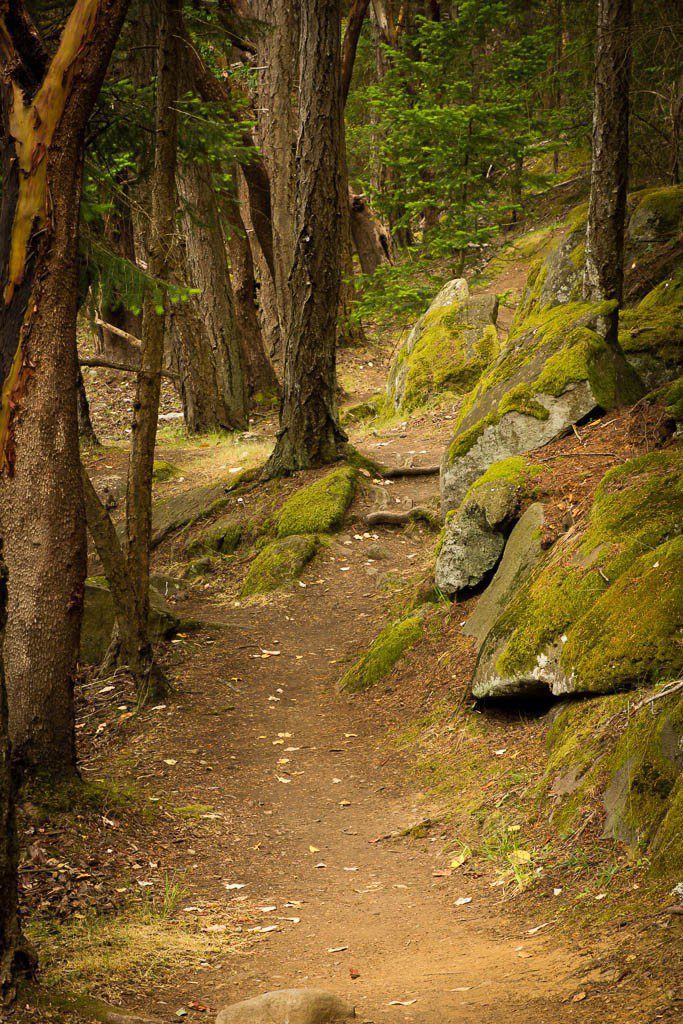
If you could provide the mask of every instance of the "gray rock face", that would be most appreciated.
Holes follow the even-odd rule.
[[[83,620],[81,630],[80,658],[83,662],[89,664],[99,664],[103,659],[109,647],[115,620],[112,597],[106,581],[101,577],[94,577],[87,580],[85,587]],[[168,638],[176,632],[180,624],[179,620],[159,592],[154,587],[150,587],[150,634],[153,642]]]
[[[436,563],[435,580],[437,588],[450,597],[462,590],[477,586],[498,563],[505,543],[503,533],[500,528],[512,520],[519,504],[520,482],[512,478],[501,477],[479,485],[471,490],[462,506],[454,513],[447,517],[442,545]]]
[[[423,404],[436,394],[451,391],[462,393],[473,385],[482,371],[498,353],[498,338],[495,326],[498,309],[498,298],[492,295],[471,297],[466,279],[454,279],[442,288],[425,314],[417,321],[404,344],[398,350],[390,368],[387,386],[387,396],[396,410],[409,412]]]
[[[533,503],[522,515],[509,537],[500,563],[493,579],[479,600],[475,609],[468,619],[463,630],[467,635],[473,636],[482,644],[507,603],[534,568],[541,556],[541,531],[544,520],[543,506],[539,503]],[[483,664],[480,671],[484,672]]]
[[[437,560],[435,576],[436,585],[444,594],[453,595],[463,590],[477,586],[497,564],[505,543],[503,535],[490,526],[482,509],[474,503],[467,503],[462,509],[449,518],[446,524],[443,543]]]
[[[218,1014],[215,1024],[342,1024],[356,1019],[355,1010],[337,996],[318,989],[292,989],[271,992],[223,1009]]]
[[[440,479],[442,507],[444,514],[459,507],[469,488],[491,464],[509,457],[526,453],[544,445],[560,436],[572,425],[596,409],[598,403],[587,380],[571,386],[559,397],[540,394],[534,396],[536,402],[547,410],[548,416],[544,419],[514,411],[504,414],[498,422],[486,426],[473,445],[463,454],[451,460],[448,450],[443,459]],[[527,364],[513,377],[494,387],[478,399],[460,426],[458,432],[460,436],[495,409],[505,393],[517,385],[533,379],[539,368]]]

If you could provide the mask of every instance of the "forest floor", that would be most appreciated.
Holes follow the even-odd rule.
[[[348,697],[336,689],[341,673],[390,619],[400,613],[433,564],[436,535],[421,527],[367,529],[363,517],[376,506],[438,505],[438,476],[363,485],[344,527],[309,565],[298,586],[262,599],[239,600],[238,590],[249,560],[239,554],[227,571],[196,582],[177,597],[178,614],[203,624],[169,644],[164,664],[177,689],[171,698],[140,713],[121,681],[86,677],[79,693],[79,735],[86,792],[73,799],[35,794],[23,810],[22,841],[27,850],[22,876],[29,932],[39,951],[46,985],[99,996],[162,1021],[211,1019],[218,1007],[276,988],[320,986],[355,1003],[360,1021],[391,1024],[494,1024],[504,1016],[531,1024],[640,1024],[679,1020],[680,920],[666,915],[667,890],[649,880],[640,865],[601,838],[597,821],[562,842],[528,807],[542,771],[547,708],[483,713],[467,695],[474,650],[458,628],[469,606],[436,609],[424,639],[378,689]],[[647,447],[658,427],[643,413],[612,417],[544,451],[555,519],[570,505],[580,515],[605,468]],[[264,419],[247,437],[187,442],[173,426],[163,429],[158,455],[180,467],[180,476],[158,486],[160,497],[262,461],[272,441],[273,421]],[[437,464],[452,432],[453,409],[443,405],[405,421],[358,430],[352,439],[365,454],[387,465]],[[97,371],[92,412],[108,446],[90,461],[95,474],[115,491],[126,457],[116,430],[128,394],[117,373]],[[349,405],[383,386],[389,352],[373,347],[343,353],[341,375]],[[243,518],[261,521],[301,480],[256,488],[234,503]],[[22,1024],[72,1020],[68,1012],[35,1008],[29,995],[10,1017]],[[156,553],[157,571],[177,576],[181,543],[172,539]],[[550,455],[573,448],[611,451],[612,457],[586,459],[589,469]],[[481,839],[480,814],[502,809],[500,830]],[[529,263],[506,268],[504,286],[518,290]]]

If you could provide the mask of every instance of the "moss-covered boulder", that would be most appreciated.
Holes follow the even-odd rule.
[[[243,528],[241,522],[233,517],[228,516],[221,518],[210,526],[204,529],[187,543],[185,547],[185,552],[188,557],[195,558],[205,554],[216,553],[224,555],[232,554],[238,547],[242,539]]]
[[[619,334],[620,343],[629,361],[633,365],[648,388],[654,388],[679,376],[683,369],[683,267],[674,275],[660,282],[634,307],[623,310],[620,315]]]
[[[678,449],[639,457],[607,473],[598,488],[586,531],[562,538],[503,611],[486,638],[479,654],[472,690],[479,697],[508,697],[549,691],[553,693],[610,693],[674,678],[683,668],[681,630],[683,623],[683,453]]]
[[[423,405],[432,397],[448,392],[464,394],[475,384],[482,372],[498,354],[499,346],[496,326],[498,303],[496,296],[471,297],[466,279],[454,279],[441,290],[427,311],[417,322],[391,364],[387,387],[388,400],[396,411],[408,413]]]
[[[280,538],[298,534],[321,534],[339,530],[343,523],[345,515],[354,497],[358,480],[358,472],[352,466],[344,466],[335,470],[308,486],[298,491],[284,503],[276,519],[277,533]]]
[[[542,802],[551,804],[551,818],[562,833],[569,835],[591,814],[598,810],[602,813],[604,834],[651,855],[654,870],[659,874],[678,872],[683,866],[683,847],[681,843],[681,797],[683,762],[683,696],[662,690],[651,700],[635,703],[624,695],[599,698],[590,702],[572,703],[563,708],[552,723],[547,739],[548,761],[538,796]]]
[[[529,464],[523,457],[517,456],[494,464],[470,487],[459,509],[448,514],[436,563],[435,582],[440,592],[452,596],[463,590],[475,587],[496,567],[504,548],[505,536],[518,514],[524,497],[532,492],[543,467]]]
[[[416,644],[423,634],[425,610],[419,609],[385,627],[358,661],[348,669],[341,679],[339,685],[341,690],[351,693],[359,692],[370,688],[389,674],[404,652]]]
[[[312,534],[301,536],[289,536],[269,543],[260,552],[252,563],[241,590],[242,597],[268,593],[282,588],[296,581],[301,575],[307,564],[311,561],[319,547],[318,538]]]
[[[101,663],[109,648],[115,622],[113,602],[110,590],[105,578],[101,576],[86,579],[84,598],[84,605],[80,644],[80,659],[85,664],[97,665]],[[181,623],[169,605],[155,587],[150,586],[150,636],[153,642],[169,638],[176,633]]]
[[[676,185],[644,190],[634,194],[631,198],[632,209],[628,220],[627,231],[627,242],[649,244],[679,238],[683,233],[683,185]]]
[[[511,335],[509,343],[464,401],[457,421],[454,438],[442,461],[441,482],[442,505],[444,513],[459,507],[469,488],[492,463],[523,454],[554,440],[575,423],[597,409],[613,407],[619,401],[635,400],[641,393],[640,382],[623,358],[615,355],[596,331],[596,321],[612,304],[569,303],[529,316],[520,333]]]

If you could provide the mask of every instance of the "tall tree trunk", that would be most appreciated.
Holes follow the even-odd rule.
[[[157,310],[158,300],[149,290],[143,303],[141,364],[137,382],[128,477],[126,512],[128,572],[136,594],[135,621],[140,662],[149,666],[148,679],[137,679],[140,696],[144,701],[164,687],[155,666],[149,636],[149,586],[152,520],[151,509],[152,477],[164,352],[166,312]],[[177,160],[177,128],[178,66],[182,0],[165,0],[162,10],[157,63],[156,142],[152,188],[151,239],[149,249],[149,272],[155,279],[168,280],[173,263],[172,249],[175,243],[175,176]]]
[[[255,401],[272,399],[279,395],[279,384],[272,365],[265,351],[261,325],[258,314],[254,264],[250,246],[237,197],[232,195],[227,202],[227,219],[228,223],[227,248],[234,291],[237,334],[241,345],[243,363],[245,367],[250,398]]]
[[[17,887],[18,847],[15,813],[15,777],[13,772],[9,737],[8,714],[2,648],[6,620],[7,598],[7,571],[0,551],[0,1007],[11,1002],[15,995],[17,983],[21,975],[25,975],[30,964],[20,927],[18,910]]]
[[[591,187],[587,230],[585,268],[583,286],[584,297],[595,302],[615,301],[616,305],[612,313],[602,318],[599,327],[606,341],[618,350],[618,304],[622,301],[624,236],[629,157],[629,99],[631,59],[632,0],[598,0],[598,32],[595,62]]]
[[[341,203],[348,201],[341,191],[342,112],[340,70],[340,0],[303,0],[301,7],[299,102],[299,125],[296,154],[295,245],[291,267],[287,276],[290,310],[286,335],[284,385],[278,439],[266,471],[270,475],[289,473],[304,468],[325,464],[338,457],[339,445],[345,438],[336,418],[335,338],[341,267]]]
[[[0,216],[0,263],[3,284],[0,305],[0,374],[2,381],[2,406],[0,412],[0,524],[9,576],[8,620],[4,647],[13,755],[26,765],[65,774],[75,771],[73,684],[79,645],[86,560],[85,528],[79,464],[76,383],[77,244],[84,136],[129,0],[77,0],[65,25],[57,50],[49,66],[23,2],[0,5],[0,55],[4,127],[2,209]]]
[[[175,360],[180,377],[180,389],[187,428],[192,433],[202,433],[214,430],[229,430],[245,426],[247,422],[247,390],[235,306],[218,206],[209,166],[196,161],[186,161],[178,166],[176,177],[181,207],[183,245],[179,246],[184,282],[201,293],[169,309],[168,324]]]

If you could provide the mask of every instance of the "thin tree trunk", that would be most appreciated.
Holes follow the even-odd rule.
[[[99,447],[99,442],[92,423],[89,404],[80,367],[79,366],[77,373],[76,395],[77,405],[78,429],[79,438],[82,442],[92,447]]]
[[[257,402],[272,399],[279,395],[279,384],[272,365],[266,353],[258,314],[255,275],[253,258],[237,197],[231,196],[227,203],[228,234],[226,242],[234,291],[237,334],[240,341],[243,361],[246,371],[249,394],[252,400]]]
[[[149,666],[149,677],[137,680],[141,700],[152,698],[164,687],[161,678],[155,669],[149,635],[149,587],[152,518],[151,511],[152,478],[159,406],[161,374],[163,365],[166,313],[157,311],[158,299],[148,291],[143,304],[141,365],[137,383],[128,478],[126,512],[128,573],[136,593],[136,617],[140,662]],[[152,189],[151,240],[149,250],[149,273],[156,279],[169,280],[175,231],[175,175],[177,159],[177,138],[178,50],[181,27],[180,15],[182,0],[166,0],[162,11],[157,64],[156,142]]]
[[[618,350],[618,304],[622,301],[623,279],[624,231],[628,177],[629,145],[629,99],[631,59],[632,0],[598,0],[598,34],[596,50],[593,119],[591,188],[587,230],[585,266],[583,288],[585,298],[595,302],[613,301],[617,304],[612,312],[601,319],[599,329],[609,344]]]
[[[141,636],[137,607],[137,594],[120,540],[110,515],[100,500],[86,471],[82,467],[82,480],[88,529],[92,538],[103,567],[110,589],[120,644],[120,661],[127,666],[135,680],[146,682],[150,672],[150,658],[145,641]]]
[[[340,70],[340,0],[303,0],[301,7],[299,105],[299,124],[296,155],[295,248],[288,280],[288,303],[291,310],[286,336],[284,385],[278,441],[265,473],[279,475],[331,462],[338,457],[340,443],[346,439],[337,421],[336,400],[335,341],[341,266],[341,203],[348,201],[341,191],[342,112]]]
[[[15,777],[13,772],[9,737],[8,714],[2,648],[6,621],[7,599],[7,571],[0,552],[0,1007],[13,1001],[19,979],[26,975],[30,962],[20,928],[17,893],[18,844],[15,815]]]
[[[356,52],[360,34],[369,5],[370,0],[352,0],[347,20],[347,24],[342,47],[342,69],[341,73],[342,85],[342,104],[345,105],[347,100],[352,78]]]
[[[49,66],[23,2],[0,8],[0,55],[4,125],[2,210],[0,217],[2,296],[0,303],[0,376],[3,384],[0,417],[0,523],[9,575],[9,606],[4,648],[13,756],[26,765],[64,774],[75,772],[73,685],[79,646],[86,561],[85,525],[79,463],[76,385],[77,244],[84,136],[129,0],[77,0],[65,25],[57,51]]]
[[[174,356],[180,377],[180,389],[187,429],[193,434],[244,427],[247,422],[247,389],[235,305],[218,205],[209,166],[196,161],[187,161],[178,166],[176,177],[181,204],[182,246],[178,246],[185,284],[198,290],[200,294],[170,308],[168,321]]]

